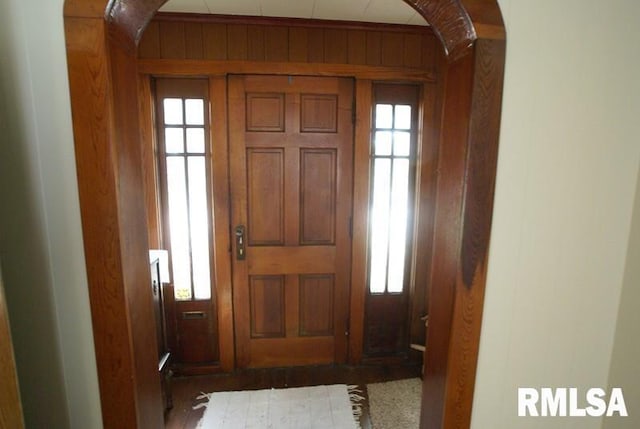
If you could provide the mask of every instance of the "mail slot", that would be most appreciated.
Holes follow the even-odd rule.
[[[182,312],[182,319],[185,320],[205,319],[207,317],[205,312],[201,311],[185,311],[187,312]]]

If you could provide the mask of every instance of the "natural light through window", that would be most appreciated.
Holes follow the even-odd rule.
[[[376,104],[374,115],[373,144],[372,156],[373,176],[370,242],[369,273],[369,291],[374,294],[391,293],[401,293],[404,287],[407,243],[407,230],[409,215],[409,195],[411,160],[412,106],[399,104]]]
[[[169,223],[175,300],[207,299],[211,297],[209,238],[209,212],[207,202],[207,187],[204,100],[200,99],[167,98],[163,100],[164,143]]]

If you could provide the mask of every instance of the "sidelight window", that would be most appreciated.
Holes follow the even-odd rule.
[[[206,100],[202,98],[193,98],[167,97],[160,100],[161,104],[160,151],[162,159],[160,172],[165,186],[164,198],[165,214],[168,218],[168,237],[173,277],[175,300],[211,299],[210,232],[210,209],[208,203],[208,181],[207,160],[208,154],[206,132]]]
[[[373,175],[372,180],[370,223],[369,272],[369,290],[371,294],[402,293],[405,287],[410,232],[412,219],[411,192],[413,184],[415,149],[415,128],[416,106],[399,100],[376,100],[374,107],[371,158]]]

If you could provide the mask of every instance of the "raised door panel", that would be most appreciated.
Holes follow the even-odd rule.
[[[248,225],[248,243],[255,246],[266,245],[284,245],[284,151],[280,149],[248,149],[246,157],[247,163]]]
[[[335,244],[336,196],[336,167],[337,155],[335,149],[318,150],[314,149],[301,149],[300,166],[300,202],[301,238],[300,243],[305,245],[322,244]]]
[[[300,132],[328,133],[335,133],[337,130],[337,125],[338,101],[337,96],[333,95],[319,94],[303,94],[300,96],[301,106]]]
[[[330,274],[323,275],[300,275],[299,284],[300,291],[299,296],[299,336],[333,336],[334,286],[334,276]]]
[[[285,285],[283,276],[250,276],[250,282],[251,338],[270,338],[285,337],[285,306],[284,297]]]
[[[256,132],[284,132],[284,94],[251,93],[246,95],[246,130]]]

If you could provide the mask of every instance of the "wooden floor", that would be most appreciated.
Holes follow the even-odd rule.
[[[203,376],[180,377],[174,378],[172,383],[173,401],[173,409],[169,411],[166,417],[166,429],[191,429],[195,428],[204,411],[204,407],[194,411],[192,406],[205,401],[195,399],[202,393],[235,390],[249,390],[273,388],[297,387],[330,384],[339,384],[358,385],[364,394],[363,415],[361,422],[362,429],[372,429],[368,409],[368,397],[366,391],[366,384],[414,377],[420,376],[420,366],[414,364],[399,366],[323,366],[245,370],[230,374],[219,374]]]

